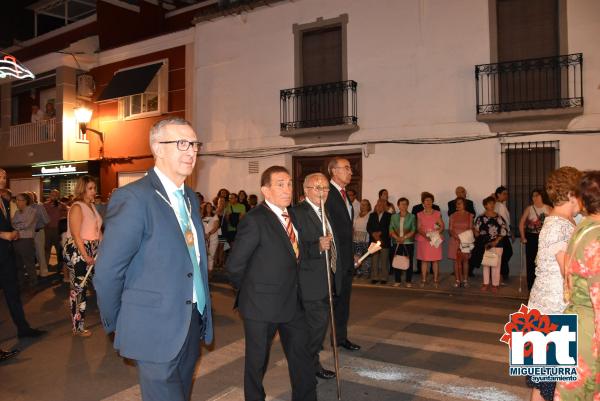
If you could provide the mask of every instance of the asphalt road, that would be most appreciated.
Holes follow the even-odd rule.
[[[498,341],[509,314],[516,311],[522,301],[518,299],[443,288],[439,291],[374,286],[358,284],[354,288],[351,313],[350,339],[363,346],[359,352],[340,351],[342,400],[352,401],[449,400],[509,401],[529,399],[523,379],[508,377],[508,348]],[[17,357],[0,365],[0,400],[49,400],[89,401],[103,400],[120,401],[140,399],[135,366],[116,354],[109,339],[101,329],[94,297],[90,298],[87,322],[94,333],[88,339],[71,336],[67,302],[67,288],[59,282],[49,283],[40,292],[26,296],[26,313],[32,325],[49,330],[48,334],[40,339],[18,342],[4,302],[0,302],[0,338],[2,348],[18,347],[23,350]],[[197,368],[192,400],[243,401],[243,333],[240,319],[232,309],[233,294],[227,285],[215,283],[211,288],[215,310],[215,343],[203,352]],[[273,347],[265,382],[268,399],[286,401],[291,399],[286,362],[280,344],[276,341]],[[319,401],[336,400],[336,380],[320,381],[318,387]],[[333,369],[331,347],[326,343],[321,357],[325,366]]]

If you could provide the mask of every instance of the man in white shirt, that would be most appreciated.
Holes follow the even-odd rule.
[[[326,369],[320,364],[319,354],[327,331],[330,311],[329,302],[328,273],[326,255],[329,256],[330,266],[333,272],[336,267],[337,258],[333,231],[330,224],[326,224],[326,230],[328,235],[324,235],[322,218],[321,201],[325,202],[330,190],[327,178],[321,173],[315,173],[305,176],[303,188],[304,188],[305,200],[294,207],[292,213],[298,228],[301,247],[299,277],[300,291],[309,329],[308,349],[313,360],[315,375],[322,379],[331,379],[335,377],[335,372]]]
[[[336,243],[338,260],[335,275],[335,313],[337,345],[351,351],[359,350],[360,346],[351,342],[347,336],[347,326],[349,318],[350,301],[354,271],[353,236],[353,209],[346,192],[346,186],[351,182],[352,170],[349,160],[339,157],[335,157],[329,162],[328,169],[331,178],[329,195],[325,205],[333,230],[336,235]]]
[[[263,384],[264,375],[267,369],[268,357],[274,336],[278,331],[287,360],[292,390],[292,400],[303,401],[316,401],[316,378],[308,348],[308,327],[300,299],[298,275],[301,246],[298,240],[298,229],[288,209],[292,198],[292,180],[288,171],[283,166],[271,166],[264,171],[261,177],[261,192],[266,200],[247,213],[238,226],[235,245],[228,258],[226,266],[230,280],[237,291],[236,301],[234,307],[238,307],[244,323],[245,347],[244,393],[246,401],[265,400],[266,395]]]
[[[201,144],[189,122],[179,117],[169,117],[154,124],[150,130],[150,145],[156,165],[141,179],[116,190],[112,196],[106,214],[104,238],[99,248],[94,281],[103,326],[107,333],[115,333],[114,346],[121,355],[137,362],[142,397],[143,401],[186,401],[190,398],[195,366],[199,355],[201,342],[210,343],[213,336],[206,253],[197,197],[191,188],[185,186],[184,181],[193,171]]]

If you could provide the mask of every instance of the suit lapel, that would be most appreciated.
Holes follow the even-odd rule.
[[[338,203],[344,208],[345,213],[344,214],[347,219],[352,223],[352,220],[348,212],[348,204],[346,200],[345,202],[340,192],[334,185],[330,183],[330,188],[329,197],[334,196],[332,197],[336,200],[334,201]]]
[[[302,206],[306,211],[310,219],[313,223],[317,229],[318,233],[322,231],[322,222],[320,218],[315,211],[312,206],[305,201],[302,204]]]
[[[296,255],[286,231],[278,217],[275,213],[267,204],[263,202],[260,206],[262,206],[267,216],[267,220],[276,233],[277,232],[280,238],[284,243],[293,258],[297,260]],[[292,217],[288,210],[288,214],[290,215],[290,220]],[[292,224],[295,222],[292,219]],[[298,247],[300,245],[298,240]]]
[[[170,218],[166,219],[172,227],[173,230],[179,233],[174,235],[180,235],[183,244],[185,245],[185,238],[180,225],[178,218],[170,204],[170,199],[166,191],[159,178],[152,167],[148,172],[148,176],[153,187],[155,191],[154,197],[161,198],[159,202],[162,206],[161,206],[163,213],[164,213],[170,216]]]

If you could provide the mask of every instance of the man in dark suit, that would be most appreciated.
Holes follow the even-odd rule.
[[[106,214],[104,238],[99,248],[94,280],[103,326],[108,333],[115,333],[114,345],[121,355],[137,361],[143,401],[183,401],[189,399],[195,365],[200,352],[200,341],[211,342],[213,337],[206,254],[203,231],[197,198],[192,189],[184,185],[184,181],[193,171],[200,145],[189,122],[177,117],[171,117],[154,124],[150,131],[150,143],[156,165],[141,179],[116,190],[112,195]]]
[[[292,198],[292,180],[287,170],[280,166],[272,166],[265,170],[261,177],[261,191],[266,201],[248,212],[239,224],[235,243],[226,265],[232,285],[238,290],[236,304],[243,319],[246,345],[245,354],[244,392],[246,401],[264,401],[266,396],[263,385],[263,378],[266,371],[270,349],[274,335],[278,330],[287,360],[292,389],[292,401],[316,401],[316,381],[310,354],[307,347],[308,328],[301,305],[298,283],[298,259],[300,255],[300,247],[297,230],[287,210]]]
[[[0,286],[3,290],[9,311],[12,319],[17,328],[17,334],[19,338],[34,337],[38,337],[46,333],[46,331],[31,328],[25,317],[19,291],[17,271],[13,246],[12,241],[18,239],[18,233],[12,229],[10,214],[10,202],[2,196],[7,184],[7,174],[4,169],[0,169]],[[18,352],[17,350],[9,351],[0,350],[0,362],[14,357]]]
[[[456,210],[456,199],[461,198],[465,199],[465,210],[473,215],[474,219],[477,216],[476,213],[473,202],[467,198],[467,192],[465,188],[461,186],[457,186],[455,190],[456,198],[448,202],[448,216],[451,216]]]
[[[331,247],[332,239],[335,235],[330,226],[327,230],[328,235],[323,235],[323,230],[321,210],[321,197],[326,201],[329,191],[329,184],[327,178],[322,173],[314,173],[306,176],[304,180],[304,188],[305,200],[297,205],[291,211],[298,230],[301,249],[299,279],[302,301],[309,329],[308,348],[313,361],[315,376],[324,379],[331,379],[335,377],[335,372],[323,368],[320,362],[319,355],[328,326],[329,318],[329,304],[326,254],[325,250],[329,251],[331,266],[334,270],[337,258],[335,246]]]
[[[350,301],[352,286],[352,280],[354,272],[353,235],[353,210],[346,193],[346,186],[351,182],[352,170],[348,160],[340,157],[335,157],[328,163],[328,171],[331,178],[330,183],[330,190],[325,207],[330,218],[330,222],[336,237],[337,263],[335,275],[335,296],[334,301],[337,344],[349,350],[355,351],[360,349],[359,345],[353,343],[348,339],[347,328],[349,317]]]

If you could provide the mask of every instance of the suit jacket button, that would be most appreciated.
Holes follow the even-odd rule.
[[[189,273],[188,272],[187,277],[192,278],[193,277],[193,273]]]
[[[191,300],[187,300],[186,303],[186,304],[190,304],[193,302]]]

